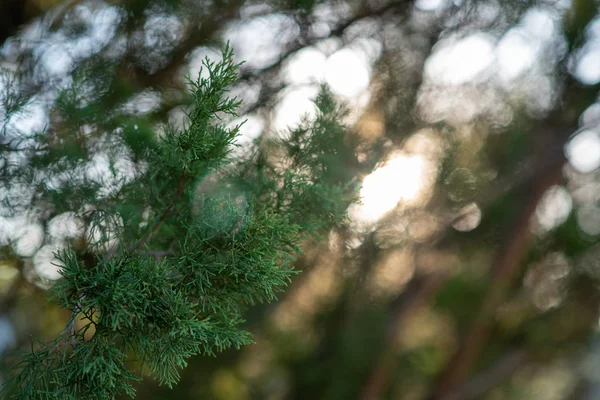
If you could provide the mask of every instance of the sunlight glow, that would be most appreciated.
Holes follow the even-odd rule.
[[[374,171],[364,179],[360,193],[362,204],[352,207],[350,211],[351,218],[356,222],[369,223],[375,222],[388,212],[395,208],[400,201],[409,202],[415,199],[420,193],[425,176],[425,160],[419,155],[405,155],[401,154],[392,158],[385,164]]]
[[[328,57],[326,65],[326,81],[330,86],[333,92],[342,96],[352,97],[357,96],[368,87],[370,78],[368,67],[365,61],[360,57],[352,49],[343,49]]]

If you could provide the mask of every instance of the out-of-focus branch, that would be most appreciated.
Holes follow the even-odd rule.
[[[474,399],[488,391],[507,379],[514,374],[514,372],[529,361],[529,355],[523,350],[514,350],[501,358],[493,365],[486,370],[477,375],[454,392],[443,398],[443,400],[467,400]]]
[[[480,310],[458,350],[445,368],[429,400],[443,399],[458,388],[467,377],[473,365],[478,359],[486,344],[493,322],[493,318],[498,307],[502,302],[522,264],[522,258],[529,247],[533,238],[530,228],[530,223],[539,202],[548,188],[562,181],[562,170],[565,160],[562,152],[557,155],[549,154],[545,151],[540,151],[536,159],[541,162],[549,157],[557,160],[556,164],[544,169],[539,169],[542,173],[534,178],[531,191],[528,198],[507,237],[491,269],[491,285],[483,301]],[[548,122],[539,127],[537,135],[552,139],[552,133],[561,130],[556,138],[563,141],[568,135],[562,132],[573,132],[577,124],[567,124],[563,126],[552,126]],[[557,146],[549,146],[551,150]]]
[[[520,191],[527,187],[533,187],[541,185],[535,197],[531,200],[530,205],[519,220],[518,226],[514,228],[513,232],[520,232],[520,236],[510,236],[514,241],[512,246],[525,245],[529,241],[524,237],[529,235],[529,225],[530,217],[533,213],[541,196],[545,191],[544,187],[552,186],[552,179],[560,180],[561,170],[565,160],[560,146],[545,147],[549,154],[541,158],[530,167],[522,171],[520,169],[511,174],[506,181],[499,182],[477,202],[484,208],[502,196]],[[396,299],[392,308],[388,334],[386,338],[386,348],[391,349],[391,340],[396,337],[401,328],[413,313],[429,301],[445,281],[446,276],[441,273],[435,273],[429,275],[416,278],[409,285],[405,292]],[[393,367],[393,352],[385,351],[367,381],[361,399],[368,400],[380,398]],[[519,249],[513,247],[509,254],[505,254],[505,258],[500,258],[495,267],[497,270],[503,264],[505,269],[509,262],[514,267],[519,264],[508,259],[518,257]],[[456,221],[457,216],[450,216],[443,223],[448,227],[440,232],[440,236],[446,236],[452,229],[452,224]],[[501,277],[506,274],[510,275],[512,271],[496,271],[497,276]]]
[[[563,180],[562,169],[566,161],[563,148],[570,136],[577,131],[579,115],[596,100],[598,87],[592,86],[583,86],[570,75],[565,75],[561,98],[562,102],[557,104],[557,108],[551,112],[545,120],[539,122],[533,134],[533,142],[536,150],[533,168],[537,172],[532,179],[532,187],[529,196],[505,241],[492,268],[491,275],[491,285],[479,311],[468,332],[454,356],[447,365],[432,393],[428,400],[443,399],[456,390],[464,382],[485,346],[493,323],[493,317],[498,307],[504,299],[516,275],[522,266],[522,258],[529,247],[533,238],[530,228],[530,223],[539,202],[547,189]],[[567,71],[567,61],[569,57],[565,57],[556,69],[561,72]]]
[[[434,297],[445,280],[447,275],[442,272],[437,272],[429,275],[420,276],[412,279],[405,290],[392,302],[390,313],[386,328],[384,341],[383,352],[368,378],[360,397],[361,400],[373,400],[380,399],[386,387],[394,365],[395,354],[393,350],[394,346],[394,342],[400,331],[408,322],[411,317]]]

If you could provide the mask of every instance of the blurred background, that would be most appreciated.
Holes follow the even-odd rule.
[[[131,177],[132,159],[109,144],[99,120],[105,113],[118,113],[133,136],[156,135],[164,122],[181,123],[188,98],[184,76],[197,76],[203,57],[217,60],[228,40],[242,65],[241,78],[231,92],[243,99],[239,122],[243,120],[240,154],[263,135],[278,135],[315,111],[312,101],[323,82],[350,108],[348,141],[358,162],[350,167],[361,185],[361,203],[351,206],[347,225],[330,232],[323,243],[308,245],[295,267],[303,271],[275,303],[254,307],[246,313],[247,325],[257,344],[216,357],[194,357],[173,392],[148,379],[138,386],[138,399],[454,399],[600,399],[600,245],[600,4],[594,0],[278,0],[263,2],[236,0],[5,0],[0,3],[0,166],[26,162],[20,153],[41,132],[51,129],[64,146],[94,148],[83,174],[108,192]],[[47,301],[47,289],[59,275],[51,255],[70,239],[85,235],[68,204],[60,213],[49,213],[34,200],[36,188],[0,181],[0,355],[29,344],[28,334],[49,341],[64,329],[65,312]],[[79,105],[71,110],[63,108],[65,92],[75,96]],[[77,115],[77,125],[63,117]]]

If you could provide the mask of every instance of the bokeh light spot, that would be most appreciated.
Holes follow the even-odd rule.
[[[357,96],[368,87],[370,78],[368,67],[365,61],[352,50],[348,49],[343,49],[329,56],[326,65],[326,80],[333,92],[339,95],[350,97]]]
[[[481,223],[482,213],[480,209],[477,204],[473,202],[467,205],[460,210],[456,218],[452,224],[453,228],[457,230],[457,231],[466,232],[470,231],[476,228]]]
[[[580,172],[585,173],[591,172],[600,167],[600,136],[597,132],[589,130],[584,130],[571,139],[566,146],[566,155],[571,165]]]
[[[476,76],[481,73],[492,64],[494,57],[493,51],[494,45],[493,39],[488,35],[477,33],[456,42],[445,45],[435,52],[427,61],[425,65],[425,73],[428,78],[438,83],[454,85],[462,84],[475,79]]]
[[[61,278],[60,269],[61,271],[63,265],[55,258],[55,252],[62,250],[63,246],[55,244],[50,244],[42,247],[38,250],[33,258],[34,268],[36,272],[41,278],[49,280],[56,280]]]
[[[277,108],[275,114],[275,129],[279,131],[285,130],[299,123],[304,116],[310,116],[315,114],[316,108],[313,100],[316,96],[318,92],[317,88],[313,86],[309,86],[294,90],[293,90],[284,95]]]
[[[568,191],[563,186],[553,186],[546,191],[538,205],[535,214],[535,223],[534,230],[538,233],[545,233],[557,227],[567,220],[572,208],[572,198]]]

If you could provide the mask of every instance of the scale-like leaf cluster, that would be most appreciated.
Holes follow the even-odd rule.
[[[189,82],[193,97],[193,106],[187,113],[189,121],[181,130],[167,125],[161,138],[152,144],[144,134],[141,140],[150,144],[139,146],[127,125],[115,132],[119,146],[129,147],[143,166],[135,177],[109,196],[87,196],[88,206],[78,214],[88,227],[87,245],[82,248],[70,247],[56,255],[56,262],[62,266],[62,279],[51,288],[51,299],[72,313],[63,333],[52,343],[34,343],[30,352],[24,354],[3,394],[12,399],[113,399],[120,394],[134,396],[133,384],[143,376],[150,376],[169,386],[175,384],[189,357],[198,354],[212,355],[224,349],[251,343],[250,335],[243,329],[241,313],[245,306],[274,299],[277,292],[288,284],[293,273],[291,263],[305,240],[316,236],[344,220],[345,211],[356,195],[344,166],[351,161],[352,154],[344,145],[345,129],[341,122],[345,114],[324,87],[316,101],[318,115],[312,121],[306,120],[285,139],[272,140],[243,162],[235,163],[229,155],[240,127],[228,128],[219,122],[224,115],[234,115],[240,101],[226,97],[227,87],[236,81],[238,65],[234,64],[232,52],[227,48],[220,63],[204,61],[205,75]],[[76,196],[75,184],[60,187]]]

